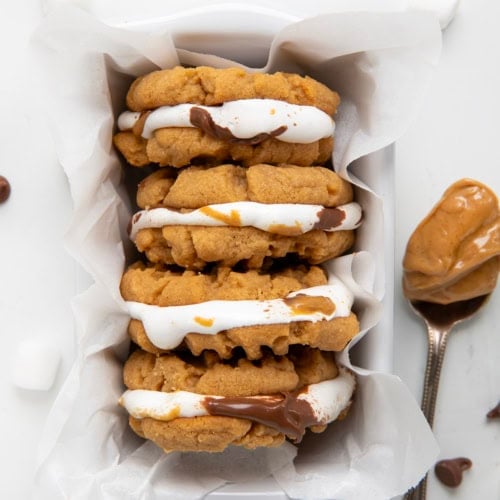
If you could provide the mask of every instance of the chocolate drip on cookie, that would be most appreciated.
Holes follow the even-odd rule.
[[[275,429],[285,434],[296,442],[300,442],[307,427],[321,424],[316,417],[310,404],[306,401],[297,397],[304,391],[300,390],[266,398],[244,397],[205,398],[204,405],[210,415],[245,418],[265,425]]]
[[[334,208],[324,208],[317,213],[319,220],[314,224],[313,229],[328,230],[340,226],[344,220],[346,216],[345,211]]]
[[[269,133],[261,133],[249,138],[239,138],[233,135],[229,128],[220,126],[215,123],[209,112],[202,108],[198,107],[192,107],[190,111],[190,121],[193,126],[201,129],[203,132],[211,137],[232,143],[255,145],[260,143],[270,138],[276,137],[282,134],[287,130],[287,126],[281,126]]]

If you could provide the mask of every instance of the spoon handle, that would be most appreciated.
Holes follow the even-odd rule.
[[[441,370],[443,362],[448,334],[451,328],[450,327],[440,328],[427,323],[428,337],[428,349],[421,408],[432,429],[433,424]],[[419,484],[405,495],[405,500],[426,500],[427,473]]]
[[[441,370],[443,362],[448,335],[451,327],[439,328],[429,323],[427,324],[428,334],[428,348],[427,359],[424,382],[424,386],[421,406],[424,414],[432,429],[433,424]]]

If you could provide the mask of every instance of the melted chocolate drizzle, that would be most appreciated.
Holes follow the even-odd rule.
[[[130,219],[127,226],[127,234],[130,235],[131,233],[133,224],[137,223],[141,217],[143,213],[139,212],[135,214],[130,218]]]
[[[193,126],[199,128],[206,134],[210,136],[230,143],[256,145],[268,139],[281,135],[287,130],[287,126],[281,126],[269,133],[261,133],[249,138],[239,138],[233,135],[229,128],[217,125],[213,120],[209,112],[202,108],[196,107],[192,107],[190,111],[190,121]]]
[[[204,405],[210,415],[245,418],[266,425],[283,433],[296,442],[300,442],[307,427],[324,423],[319,422],[308,402],[297,397],[302,391],[301,390],[267,397],[231,397],[217,398],[205,397]]]
[[[317,215],[320,219],[314,224],[313,229],[325,230],[332,229],[341,225],[346,216],[345,212],[337,208],[324,208],[317,212]]]

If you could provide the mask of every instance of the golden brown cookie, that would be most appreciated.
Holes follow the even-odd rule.
[[[130,110],[141,113],[137,120],[124,124],[119,121],[121,131],[114,136],[114,144],[131,165],[144,166],[150,163],[156,163],[162,166],[182,167],[192,163],[218,164],[226,160],[237,161],[246,166],[261,163],[293,163],[301,166],[325,163],[330,158],[333,147],[333,137],[324,135],[306,140],[294,139],[290,142],[284,142],[278,138],[286,129],[298,125],[293,123],[279,127],[274,132],[258,134],[249,139],[239,139],[227,133],[227,128],[214,126],[212,119],[205,116],[191,119],[190,124],[171,126],[158,125],[151,134],[144,134],[143,129],[148,113],[160,107],[187,104],[210,106],[217,106],[230,102],[252,99],[271,99],[297,105],[314,107],[329,116],[334,116],[339,103],[339,95],[322,84],[308,77],[284,73],[267,74],[249,73],[239,68],[218,69],[207,67],[187,68],[178,67],[171,69],[157,71],[139,78],[132,84],[127,96],[127,105]]]
[[[339,96],[324,85],[309,77],[302,77],[298,75],[279,72],[273,74],[249,73],[240,68],[219,69],[208,67],[183,68],[179,66],[172,69],[159,70],[137,78],[133,83],[127,95],[127,107],[133,111],[146,111],[160,106],[190,103],[210,106],[240,99],[265,98],[281,100],[296,104],[315,106],[330,115],[334,114],[339,103]]]
[[[146,139],[135,134],[131,131],[121,131],[115,134],[113,141],[115,146],[130,164],[137,167],[143,167],[153,163],[163,167],[170,166],[178,168],[194,164],[217,165],[225,161],[234,161],[246,166],[263,163],[274,164],[289,163],[301,166],[321,165],[327,162],[331,157],[334,142],[332,137],[306,144],[288,143],[271,138],[257,144],[244,144],[232,143],[208,136],[199,129],[185,128],[164,128],[157,130],[152,138]]]
[[[159,357],[143,351],[135,351],[126,363],[124,370],[124,382],[129,390],[145,390],[169,393],[180,391],[204,395],[221,396],[232,398],[290,393],[312,384],[337,378],[339,372],[331,354],[308,348],[296,349],[287,357],[266,356],[257,363],[242,358],[228,362],[219,359],[217,355],[208,353],[198,358],[188,355],[168,354]],[[133,430],[142,437],[149,439],[166,451],[197,451],[220,452],[230,445],[242,446],[251,449],[263,446],[271,447],[281,445],[286,435],[278,429],[258,422],[248,415],[249,419],[226,416],[208,415],[185,418],[175,417],[164,421],[149,417],[130,417],[130,424]],[[322,432],[325,425],[310,426],[313,432]],[[347,412],[348,406],[338,417],[343,418]]]
[[[320,264],[327,260],[341,255],[348,251],[354,243],[354,231],[350,230],[328,232],[321,230],[314,230],[295,236],[275,234],[251,227],[213,227],[191,226],[165,226],[161,228],[147,228],[139,230],[135,242],[138,250],[145,253],[148,260],[153,263],[175,264],[182,267],[201,270],[209,263],[215,263],[228,267],[244,264],[251,269],[261,268],[267,258],[281,258],[292,254],[311,264]]]
[[[323,380],[335,378],[339,374],[331,353],[323,352],[316,349],[300,348],[292,350],[289,356],[275,356],[268,354],[257,362],[241,357],[229,361],[221,359],[217,354],[208,352],[198,357],[185,353],[173,352],[159,356],[140,350],[133,352],[124,367],[124,381],[127,389],[143,389],[167,392],[182,390],[208,395],[241,396],[248,396],[272,394],[299,389],[306,385],[319,382]]]
[[[137,263],[127,269],[121,281],[121,293],[125,300],[160,306],[171,306],[195,304],[212,300],[264,300],[282,298],[291,293],[302,289],[326,284],[327,280],[323,270],[315,265],[309,268],[301,267],[268,274],[251,271],[243,273],[233,271],[227,268],[218,268],[211,274],[202,274],[191,271],[177,272]],[[341,351],[359,331],[359,323],[354,313],[347,316],[314,322],[308,321],[299,321],[288,323],[237,327],[222,331],[214,335],[190,333],[185,336],[184,344],[195,356],[206,350],[215,351],[223,359],[230,359],[236,347],[241,347],[245,352],[247,357],[252,360],[263,358],[263,348],[269,348],[277,355],[287,354],[291,345],[301,344],[319,348],[326,351]],[[133,341],[149,352],[161,353],[166,351],[157,347],[150,341],[141,321],[132,319],[129,326],[129,333]]]
[[[284,435],[278,431],[263,425],[242,419],[220,416],[200,416],[193,419],[177,419],[169,421],[163,421],[150,418],[137,419],[129,416],[129,423],[131,427],[139,436],[152,441],[166,452],[179,451],[192,451],[221,452],[229,446],[242,446],[248,449],[255,449],[259,447],[276,447],[281,445],[285,439]]]
[[[162,206],[180,209],[194,209],[211,204],[241,201],[250,201],[268,204],[289,203],[321,205],[327,207],[334,207],[351,202],[353,198],[352,186],[333,171],[323,167],[301,167],[286,164],[275,166],[260,164],[245,168],[228,163],[211,168],[195,166],[178,171],[167,169],[160,169],[147,177],[139,184],[137,192],[137,205],[142,208]]]
[[[183,271],[172,270],[161,266],[144,265],[141,261],[128,267],[122,278],[120,289],[124,300],[153,304],[160,306],[173,306],[190,304],[213,300],[263,300],[283,297],[294,291],[327,283],[327,278],[324,271],[318,266],[288,268],[269,274],[253,270],[246,272],[237,272],[225,267],[219,267],[209,274],[204,274],[189,270]]]

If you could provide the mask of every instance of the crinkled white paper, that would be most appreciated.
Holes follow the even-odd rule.
[[[112,499],[200,498],[228,482],[251,483],[272,474],[283,490],[292,498],[385,499],[403,492],[416,483],[433,462],[438,452],[433,436],[410,393],[396,377],[353,367],[358,374],[358,390],[348,419],[333,424],[321,435],[308,435],[298,449],[288,443],[277,449],[250,451],[234,448],[220,454],[165,453],[151,443],[145,443],[128,429],[126,412],[116,404],[123,390],[121,371],[128,347],[126,328],[128,321],[118,288],[128,246],[125,230],[130,214],[121,179],[121,166],[111,144],[115,116],[124,108],[124,94],[133,77],[154,69],[181,64],[233,65],[232,61],[207,55],[217,33],[203,38],[196,34],[196,26],[203,24],[203,12],[182,20],[184,26],[190,25],[198,51],[177,50],[170,32],[176,21],[144,23],[137,29],[107,27],[79,9],[65,8],[51,13],[37,33],[31,53],[39,74],[44,75],[41,94],[55,132],[57,152],[69,179],[76,212],[67,239],[68,249],[96,280],[94,286],[74,300],[78,342],[78,357],[49,417],[41,446],[35,489],[37,498]],[[362,331],[353,346],[380,318],[382,289],[383,217],[381,199],[364,187],[374,184],[368,161],[356,167],[356,178],[348,170],[353,161],[393,142],[403,133],[418,110],[441,48],[439,25],[430,15],[400,12],[347,12],[327,15],[290,24],[273,38],[266,66],[255,71],[290,71],[310,74],[339,92],[343,101],[336,118],[336,146],[333,160],[338,171],[360,186],[357,195],[365,210],[365,224],[359,231],[356,253],[327,264],[354,290]],[[231,46],[235,60],[247,61],[253,57],[252,37]],[[259,34],[259,13],[249,13],[248,20]],[[342,352],[339,359],[350,367],[349,352]],[[238,27],[231,26],[233,38],[238,36]]]

